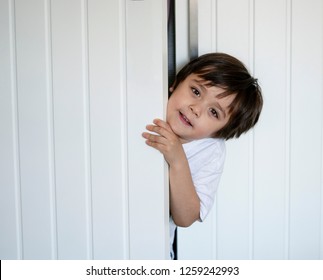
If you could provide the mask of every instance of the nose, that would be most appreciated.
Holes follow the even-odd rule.
[[[195,105],[191,105],[189,106],[192,113],[197,117],[201,116],[200,115],[200,110],[199,106]]]

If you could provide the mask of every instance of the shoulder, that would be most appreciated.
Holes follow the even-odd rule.
[[[184,144],[183,147],[191,169],[193,173],[197,172],[198,170],[205,169],[221,172],[223,168],[224,164],[225,156],[225,140],[221,139],[207,138],[205,139],[197,140]]]
[[[203,156],[203,155],[209,157],[213,155],[214,156],[220,156],[225,154],[225,141],[224,139],[214,138],[207,138],[203,139],[192,141],[183,145],[183,147],[187,157],[193,157],[198,155]]]

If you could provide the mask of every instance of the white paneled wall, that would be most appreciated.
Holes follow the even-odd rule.
[[[156,117],[163,118],[167,94],[166,1],[96,0],[0,0],[0,259],[166,259],[168,252],[168,204],[167,169],[161,155],[144,144],[141,134],[146,124]],[[227,161],[213,211],[205,222],[179,231],[179,259],[323,259],[323,0],[198,0],[198,33],[200,54],[213,51],[227,52],[241,59],[259,80],[264,93],[264,109],[257,128],[239,139],[227,141]],[[177,62],[180,67],[189,60],[188,41],[188,2],[179,0],[176,9]]]
[[[235,140],[227,141],[227,158],[224,172],[213,211],[204,224],[196,223],[190,229],[179,229],[179,258],[184,259],[323,259],[323,170],[322,166],[323,146],[323,0],[272,0],[199,0],[199,54],[214,51],[227,52],[241,59],[258,79],[263,89],[264,101],[263,113],[255,130]],[[177,43],[179,50],[185,45],[185,24],[181,16],[177,20],[177,32],[182,34]],[[179,65],[188,60],[187,53],[177,52]],[[185,2],[178,2],[177,11],[185,9]]]
[[[167,170],[162,155],[146,146],[141,136],[147,124],[157,117],[163,118],[167,94],[167,66],[166,1],[94,0],[54,0],[0,0],[0,35],[1,41],[0,62],[0,259],[162,259],[168,257],[168,201]]]

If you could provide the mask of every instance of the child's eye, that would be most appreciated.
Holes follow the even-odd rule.
[[[217,118],[218,118],[218,114],[216,110],[212,108],[210,108],[210,112],[212,115],[213,116]]]
[[[191,87],[193,88],[191,88],[193,93],[197,96],[200,96],[200,92],[195,88]]]

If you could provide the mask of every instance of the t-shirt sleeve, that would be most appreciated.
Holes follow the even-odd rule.
[[[193,177],[193,180],[195,188],[200,200],[200,222],[204,221],[211,209],[214,203],[215,197],[216,192],[218,187],[223,169],[225,157],[225,149],[218,149],[215,154],[211,156],[211,160],[207,160]]]

